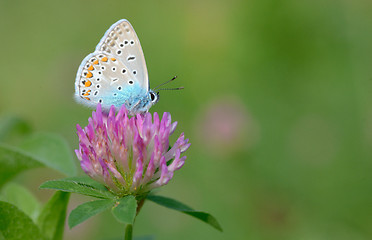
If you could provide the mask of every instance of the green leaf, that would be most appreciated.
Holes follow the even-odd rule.
[[[3,184],[19,173],[26,170],[38,167],[45,166],[40,162],[39,161],[23,151],[16,148],[11,147],[3,145],[0,145],[0,189]]]
[[[16,206],[25,213],[33,220],[37,220],[36,219],[40,211],[41,206],[39,202],[32,193],[22,186],[18,184],[10,182],[10,183],[6,184],[2,190],[1,195],[1,200],[8,202]]]
[[[6,240],[25,240],[23,239],[32,240],[40,240],[45,239],[41,233],[39,229],[35,224],[25,213],[20,210],[15,206],[11,204],[6,202],[0,201],[0,230]]]
[[[0,141],[6,141],[7,143],[11,142],[16,138],[23,135],[30,133],[31,129],[31,127],[27,122],[20,118],[16,116],[12,115],[7,115],[9,116],[5,116],[0,119]]]
[[[97,200],[89,202],[87,202],[78,206],[78,207],[71,211],[68,221],[69,227],[72,228],[88,219],[89,218],[97,214],[114,206],[115,202],[113,199],[107,199],[103,200]]]
[[[81,183],[79,184],[89,185],[96,189],[98,189],[105,192],[109,192],[105,186],[99,182],[93,179],[86,175],[82,176],[78,176],[66,178],[64,179],[68,181],[73,181]]]
[[[70,149],[67,143],[64,139],[57,135],[48,133],[37,133],[39,134],[34,134],[22,142],[22,143],[19,147],[28,153],[36,159],[43,163],[47,166],[51,168],[59,171],[69,176],[75,176],[77,173],[77,169]]]
[[[39,187],[42,189],[53,189],[62,191],[66,192],[70,192],[77,193],[98,198],[111,199],[115,197],[112,193],[107,190],[103,185],[93,180],[85,178],[73,177],[75,178],[68,178],[57,180],[53,180],[45,182]]]
[[[38,219],[37,220],[37,224],[40,228],[42,233],[49,239],[54,240],[63,240],[64,225],[66,216],[66,212],[70,193],[63,192],[57,191],[52,197],[46,204],[43,209]]]
[[[116,219],[121,222],[127,224],[133,224],[136,214],[137,206],[137,202],[134,196],[130,195],[129,195],[119,199],[116,203],[116,204],[112,210],[112,212]]]
[[[211,215],[208,213],[200,211],[193,210],[193,209],[182,203],[173,199],[161,196],[152,195],[148,195],[147,198],[148,199],[158,204],[171,209],[179,211],[192,216],[210,225],[218,230],[222,232],[223,231],[220,225],[216,219]]]

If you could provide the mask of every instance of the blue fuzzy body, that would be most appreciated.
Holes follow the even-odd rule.
[[[101,92],[102,106],[107,111],[113,104],[117,110],[124,104],[131,115],[138,113],[143,113],[148,111],[148,110],[153,104],[149,96],[149,91],[143,88],[137,83],[132,85],[128,85],[122,90],[118,90],[111,92],[107,94]]]

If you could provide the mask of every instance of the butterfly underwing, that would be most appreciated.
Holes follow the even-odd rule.
[[[130,115],[134,115],[147,112],[151,106],[155,104],[159,99],[159,95],[150,89],[147,70],[143,52],[138,38],[134,30],[129,21],[122,19],[111,26],[106,32],[98,44],[94,52],[88,55],[82,62],[78,70],[75,82],[75,98],[80,104],[95,108],[99,102],[104,111],[108,111],[113,104],[117,110],[124,104]]]

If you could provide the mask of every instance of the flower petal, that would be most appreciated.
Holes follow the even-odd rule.
[[[187,150],[190,145],[182,133],[169,151],[169,136],[174,133],[178,122],[172,122],[170,113],[165,112],[162,118],[156,113],[152,116],[150,113],[140,114],[134,117],[129,118],[127,110],[124,103],[117,113],[115,107],[112,105],[107,114],[102,112],[102,106],[98,103],[96,111],[92,111],[92,116],[88,120],[88,124],[84,129],[79,125],[76,126],[79,139],[79,149],[75,150],[75,153],[80,162],[82,169],[92,178],[105,184],[111,191],[116,193],[121,196],[127,194],[141,194],[154,188],[167,184],[173,176],[174,172],[182,167],[186,161],[186,156],[181,157],[181,154]]]

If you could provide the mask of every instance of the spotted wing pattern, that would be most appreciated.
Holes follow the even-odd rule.
[[[130,71],[135,75],[136,75],[136,79],[140,85],[144,87],[147,91],[149,88],[148,75],[144,56],[139,40],[133,28],[129,22],[125,19],[119,21],[110,27],[103,37],[100,42],[97,46],[96,51],[100,51],[117,56],[117,58],[122,60]]]
[[[76,88],[78,92],[78,98],[84,101],[85,99],[85,104],[95,106],[99,103],[111,105],[115,103],[109,102],[106,103],[107,99],[111,99],[117,95],[127,87],[134,84],[135,75],[132,74],[129,70],[122,62],[112,55],[101,52],[89,54],[83,62],[84,64],[81,68],[78,74],[80,80],[76,82],[77,84]]]
[[[147,93],[149,86],[146,64],[140,43],[136,34],[133,28],[127,20],[120,20],[109,28],[97,46],[95,52],[88,55],[82,62],[78,71],[75,83],[75,92],[76,99],[86,105],[94,107],[100,102],[103,106],[120,105],[125,103],[116,101],[124,101],[127,95],[123,95],[123,90],[131,91],[129,87],[136,85],[146,91],[136,91],[139,93]],[[120,95],[122,99],[115,97]]]

